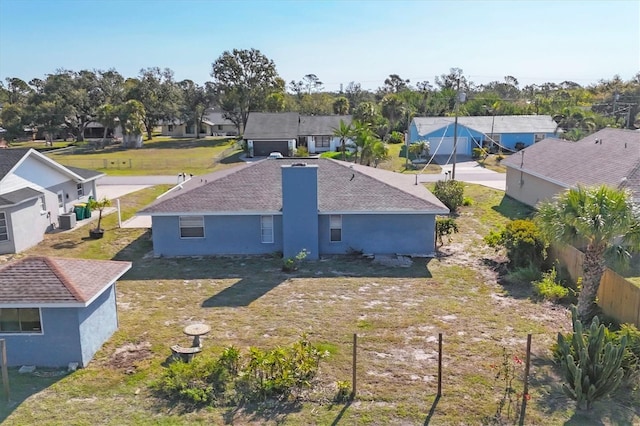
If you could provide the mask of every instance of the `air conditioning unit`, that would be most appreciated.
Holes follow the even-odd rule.
[[[59,223],[59,228],[67,230],[72,229],[75,227],[76,223],[76,217],[75,213],[65,213],[67,214],[63,214],[59,215],[58,219]]]

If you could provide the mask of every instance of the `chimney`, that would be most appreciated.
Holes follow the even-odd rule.
[[[281,166],[282,178],[282,216],[283,238],[283,252],[284,258],[294,257],[304,249],[308,252],[307,259],[315,260],[319,258],[318,199],[318,166],[304,163],[296,163],[289,165]]]

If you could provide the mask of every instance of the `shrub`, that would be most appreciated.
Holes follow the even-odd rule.
[[[506,275],[506,279],[511,282],[519,282],[528,284],[538,280],[541,278],[541,272],[539,268],[531,264],[524,267],[520,267],[516,268],[510,272]]]
[[[283,265],[282,270],[285,272],[292,272],[297,270],[301,262],[307,257],[309,253],[306,249],[302,249],[295,257],[290,257],[283,260]]]
[[[436,237],[439,244],[441,247],[443,244],[443,237],[447,235],[447,241],[450,242],[452,233],[458,233],[458,228],[457,224],[453,218],[440,218],[439,216],[436,220]]]
[[[404,143],[404,133],[396,131],[394,131],[389,134],[387,142],[391,144],[395,144]]]
[[[470,197],[464,196],[463,199],[462,205],[465,206],[472,206],[473,204],[474,203],[472,198]]]
[[[613,392],[620,384],[625,372],[621,366],[627,340],[626,336],[621,337],[619,344],[615,344],[611,341],[605,341],[605,326],[600,323],[597,316],[593,318],[591,325],[588,329],[583,329],[581,321],[577,319],[576,307],[572,307],[573,333],[569,339],[558,332],[558,349],[560,361],[567,383],[563,385],[563,389],[568,396],[576,401],[578,408],[582,408],[584,403],[586,409],[590,409],[593,402]]]
[[[488,151],[486,149],[477,147],[472,149],[472,158],[475,159],[484,159],[488,155]]]
[[[219,405],[242,401],[251,401],[289,395],[293,390],[311,386],[312,379],[316,376],[320,360],[328,356],[328,352],[319,350],[303,335],[298,341],[287,347],[279,347],[266,351],[256,348],[250,348],[249,353],[246,357],[242,357],[240,352],[232,346],[226,348],[218,359],[202,355],[193,359],[190,363],[179,361],[170,364],[163,373],[161,378],[153,383],[152,387],[162,395],[166,397],[184,400],[199,405]]]
[[[497,231],[492,231],[484,239],[488,245],[495,248],[505,247],[510,263],[512,269],[529,266],[530,264],[540,269],[546,257],[546,250],[547,244],[541,232],[535,223],[530,220],[519,219],[509,222],[503,230]]]
[[[537,294],[544,299],[554,302],[558,302],[567,297],[569,293],[569,289],[562,285],[557,279],[557,272],[554,266],[550,271],[543,273],[541,280],[534,282],[534,288]]]
[[[435,183],[433,194],[448,207],[451,212],[456,212],[459,206],[463,204],[464,188],[462,181],[450,180],[444,181],[440,180]]]
[[[309,152],[307,148],[308,147],[301,146],[296,149],[295,154],[296,157],[307,157],[309,156]]]

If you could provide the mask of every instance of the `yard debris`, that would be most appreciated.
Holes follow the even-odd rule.
[[[18,371],[20,374],[25,374],[32,373],[36,370],[36,366],[31,366],[24,365],[23,367],[22,365]]]

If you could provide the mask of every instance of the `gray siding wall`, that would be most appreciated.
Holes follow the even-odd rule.
[[[330,215],[321,215],[319,220],[320,250],[321,254],[340,254],[347,253],[351,250],[360,250],[365,253],[382,254],[432,254],[435,250],[435,215],[358,215],[342,215],[342,242],[330,242]]]
[[[261,243],[261,225],[260,215],[250,216],[205,216],[205,238],[180,238],[179,217],[164,217],[156,216],[152,217],[152,233],[154,252],[155,256],[194,256],[201,255],[266,254],[282,251],[282,215],[274,215],[274,243]]]
[[[9,241],[0,242],[0,254],[13,253],[18,253],[31,247],[37,244],[43,240],[43,234],[49,229],[51,218],[48,218],[46,213],[42,215],[40,199],[35,199],[3,210],[6,214],[9,231]]]
[[[82,358],[78,324],[78,308],[42,308],[41,313],[41,322],[44,334],[0,334],[0,338],[6,339],[8,366],[34,365],[45,367],[58,367],[67,366],[69,362],[81,362]]]
[[[104,342],[108,340],[118,328],[118,324],[115,293],[115,285],[112,285],[109,289],[104,292],[89,306],[83,309],[78,310],[80,336],[82,360],[81,365],[86,366],[91,360],[96,352],[100,349]]]
[[[505,194],[527,205],[534,207],[540,202],[547,200],[551,200],[555,195],[567,189],[566,188],[518,170],[508,167],[506,174],[506,189]]]

